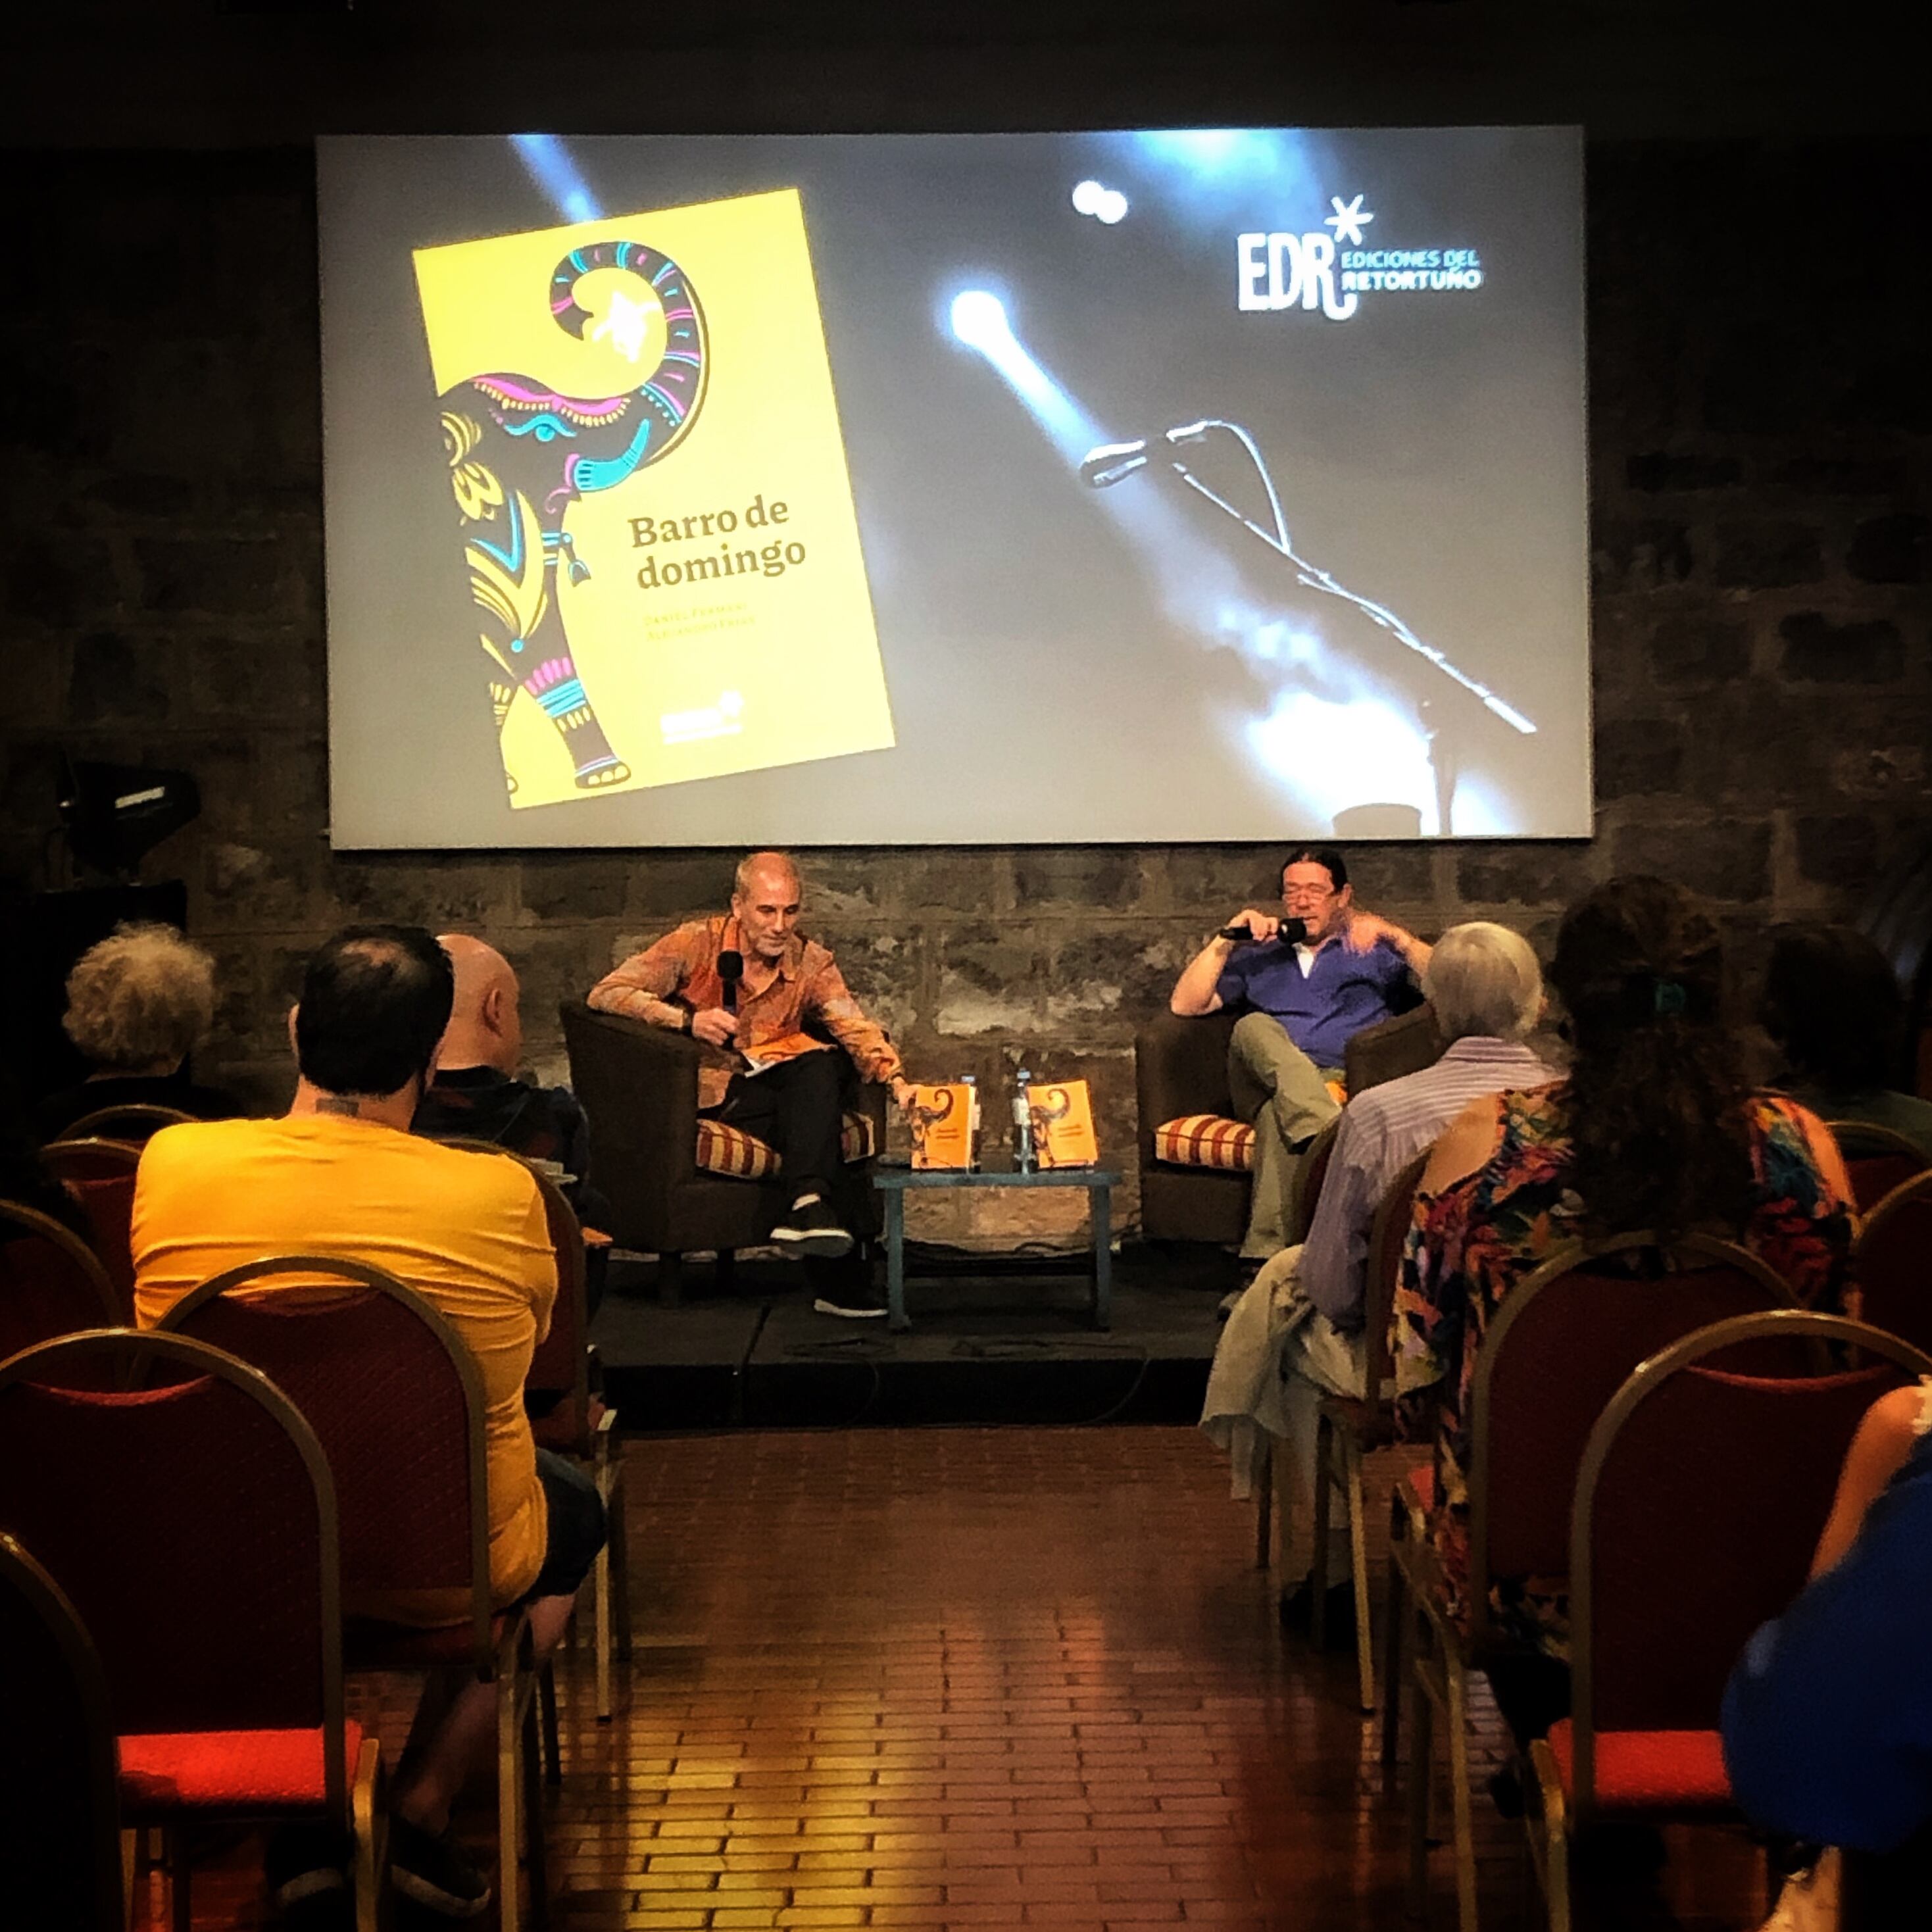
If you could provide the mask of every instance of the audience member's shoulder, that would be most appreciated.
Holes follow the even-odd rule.
[[[520,1209],[539,1196],[536,1179],[524,1163],[510,1151],[494,1152],[455,1146],[419,1136],[402,1136],[412,1149],[422,1150],[414,1156],[442,1188],[461,1192],[472,1202],[514,1204]]]

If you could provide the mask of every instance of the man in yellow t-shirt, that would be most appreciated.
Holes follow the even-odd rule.
[[[567,1462],[536,1449],[521,1400],[533,1348],[548,1330],[557,1280],[542,1202],[531,1176],[518,1164],[442,1147],[408,1132],[451,1011],[453,980],[449,958],[430,934],[414,928],[367,926],[338,933],[310,959],[290,1027],[301,1077],[287,1116],[171,1126],[148,1142],[138,1172],[132,1225],[136,1321],[148,1328],[200,1282],[234,1265],[278,1252],[334,1252],[386,1269],[423,1294],[450,1322],[474,1356],[484,1387],[492,1592],[499,1606],[524,1603],[540,1657],[560,1637],[576,1590],[604,1539],[602,1512],[595,1487]],[[449,1807],[471,1768],[489,1750],[495,1722],[494,1686],[475,1683],[458,1694],[423,1752],[397,1779],[392,1804],[392,1862],[398,1888],[433,1911],[471,1917],[488,1902],[488,1881],[447,1838]],[[417,1624],[454,1621],[462,1605],[389,1602],[352,1606]],[[285,1904],[329,1886],[327,1870],[283,1868]],[[310,1292],[298,1282],[276,1281],[263,1294]]]

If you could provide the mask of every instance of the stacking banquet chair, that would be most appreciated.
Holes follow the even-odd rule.
[[[0,1359],[39,1342],[88,1329],[119,1325],[126,1320],[124,1309],[100,1258],[80,1238],[53,1218],[22,1204],[0,1200]]]
[[[496,1685],[500,1926],[511,1932],[518,1925],[518,1826],[526,1824],[532,1922],[544,1923],[547,1896],[536,1744],[535,1675],[527,1620],[520,1611],[494,1612],[490,1580],[484,1395],[478,1370],[461,1338],[428,1300],[384,1271],[345,1258],[312,1256],[270,1258],[233,1268],[204,1282],[169,1310],[160,1326],[224,1348],[268,1375],[312,1426],[326,1454],[339,1504],[346,1665],[353,1670],[470,1672]],[[400,1598],[455,1608],[460,1621],[429,1628],[397,1624],[371,1607]],[[246,1292],[293,1276],[300,1290],[252,1295]]]
[[[0,1525],[34,1551],[82,1618],[100,1655],[118,1747],[120,1816],[129,1826],[163,1826],[172,1838],[174,1924],[190,1924],[190,1837],[196,1830],[230,1822],[314,1822],[353,1837],[356,1907],[361,1932],[374,1932],[381,1858],[376,1800],[380,1745],[344,1714],[334,1497],[328,1465],[313,1430],[266,1377],[222,1352],[178,1336],[104,1330],[44,1343],[0,1363]]]
[[[8,1904],[27,1925],[75,1928],[74,1932],[126,1932],[116,1748],[105,1675],[92,1642],[70,1603],[51,1576],[12,1537],[0,1532],[0,1866]]]
[[[1923,1174],[1895,1187],[1869,1212],[1858,1233],[1853,1251],[1854,1311],[1861,1319],[1920,1347],[1932,1348],[1932,1174]]]
[[[591,1392],[591,1368],[596,1353],[587,1336],[586,1255],[584,1232],[563,1192],[539,1167],[523,1161],[538,1185],[556,1261],[558,1289],[548,1333],[536,1349],[526,1382],[526,1401],[537,1444],[582,1462],[596,1484],[606,1511],[607,1541],[594,1563],[591,1577],[596,1650],[597,1717],[604,1721],[612,1717],[612,1654],[628,1663],[632,1654],[627,1557],[623,1522],[622,1459],[613,1454],[617,1416]],[[494,1142],[458,1137],[442,1143],[460,1149],[521,1160],[522,1157]],[[552,1678],[547,1671],[544,1680],[553,1777],[557,1767]]]
[[[1835,1120],[1826,1124],[1844,1161],[1858,1213],[1868,1214],[1886,1195],[1908,1180],[1932,1168],[1932,1162],[1916,1144],[1895,1130],[1876,1124]]]
[[[187,1112],[150,1102],[128,1102],[97,1109],[70,1123],[61,1137],[69,1141],[102,1136],[140,1144],[164,1126],[193,1123],[200,1117]]]
[[[1530,1575],[1560,1588],[1569,1562],[1571,1506],[1584,1447],[1594,1422],[1639,1364],[1686,1334],[1719,1320],[1790,1305],[1790,1290],[1774,1270],[1740,1245],[1694,1234],[1666,1244],[1647,1232],[1561,1247],[1514,1289],[1491,1322],[1478,1355],[1470,1399],[1468,1566],[1463,1621],[1456,1620],[1424,1527],[1434,1493],[1433,1470],[1422,1469],[1397,1491],[1392,1530],[1384,1742],[1385,1760],[1396,1753],[1402,1658],[1412,1624],[1418,1642],[1412,1676],[1418,1693],[1408,1764],[1411,1906],[1419,1913],[1426,1905],[1427,1827],[1434,1717],[1445,1720],[1460,1932],[1475,1932],[1477,1903],[1467,1728],[1467,1676],[1520,1652],[1493,1618],[1491,1580]],[[1652,1276],[1615,1272],[1597,1264],[1631,1250],[1656,1250],[1670,1271]]]
[[[1546,1892],[1552,1932],[1569,1932],[1568,1845],[1571,1833],[1599,1820],[1694,1820],[1734,1816],[1718,1725],[1728,1675],[1756,1628],[1784,1609],[1803,1587],[1846,1452],[1867,1408],[1887,1390],[1932,1371],[1932,1355],[1844,1318],[1788,1310],[1726,1320],[1685,1337],[1642,1365],[1624,1384],[1592,1429],[1580,1473],[1570,1538],[1572,1713],[1532,1748],[1541,1804],[1528,1810],[1532,1851]],[[1740,1373],[1718,1366],[1759,1344],[1794,1340],[1856,1350],[1860,1370],[1792,1378]]]
[[[1318,1651],[1325,1644],[1329,1516],[1334,1488],[1341,1488],[1347,1510],[1354,1594],[1360,1708],[1366,1714],[1375,1710],[1375,1682],[1362,1471],[1366,1454],[1395,1441],[1393,1367],[1388,1343],[1390,1315],[1416,1190],[1429,1158],[1426,1150],[1403,1168],[1378,1206],[1370,1235],[1364,1310],[1365,1392],[1362,1398],[1324,1397],[1318,1414],[1312,1538],[1312,1639]]]
[[[92,1230],[94,1248],[108,1272],[121,1304],[123,1322],[132,1320],[134,1272],[131,1254],[131,1218],[140,1147],[131,1142],[102,1139],[56,1141],[41,1150],[43,1163],[81,1204]]]
[[[70,1186],[76,1181],[131,1177],[139,1166],[142,1144],[130,1139],[91,1136],[65,1137],[47,1143],[40,1154],[44,1166],[57,1178]]]

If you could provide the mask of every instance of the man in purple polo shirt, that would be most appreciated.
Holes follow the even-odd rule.
[[[1339,1076],[1347,1041],[1356,1033],[1414,1002],[1403,997],[1428,964],[1432,948],[1399,927],[1354,905],[1343,858],[1334,848],[1298,847],[1282,865],[1280,912],[1244,909],[1228,922],[1250,934],[1244,941],[1214,937],[1181,973],[1170,999],[1171,1010],[1179,1016],[1206,1015],[1233,1006],[1243,1009],[1229,1045],[1229,1086],[1237,1112],[1256,1126],[1250,1217],[1241,1256],[1262,1262],[1284,1247],[1298,1154],[1340,1110],[1326,1083]],[[1300,920],[1306,930],[1302,941],[1286,944],[1280,937],[1284,920]]]

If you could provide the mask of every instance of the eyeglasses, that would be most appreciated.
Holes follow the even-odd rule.
[[[1318,903],[1336,896],[1336,888],[1307,885],[1283,886],[1281,896],[1285,902],[1304,902]]]

